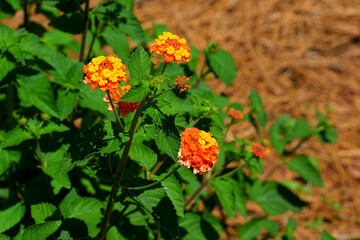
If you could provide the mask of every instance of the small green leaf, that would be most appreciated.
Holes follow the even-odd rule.
[[[49,122],[48,124],[40,129],[40,134],[43,135],[48,134],[54,132],[64,132],[69,130],[71,129],[62,124],[57,124],[54,122]]]
[[[276,234],[279,229],[279,225],[274,221],[263,218],[255,218],[253,219],[252,219],[247,223],[245,225],[241,226],[239,234],[241,239],[244,240],[251,240],[256,238],[260,233],[260,229],[263,228],[270,232],[273,236],[276,236]]]
[[[285,235],[287,240],[295,240],[294,232],[296,229],[296,224],[297,226],[296,219],[294,218],[290,218],[288,221],[286,228]]]
[[[322,234],[321,232],[321,240],[336,240],[336,238],[335,238],[329,234],[326,230],[323,230]]]
[[[235,214],[235,197],[233,191],[233,187],[234,189],[233,183],[227,180],[219,179],[211,179],[209,182],[213,185],[215,192],[217,195],[221,205],[223,206],[226,211],[228,215],[232,218],[234,218]]]
[[[132,39],[143,42],[143,43],[147,43],[144,33],[144,32],[139,21],[133,13],[131,9],[126,9],[122,11],[119,13],[118,18],[123,19],[121,18],[126,18],[126,19],[125,23],[123,23],[119,24],[119,28],[129,35]]]
[[[325,131],[325,135],[327,142],[332,143],[336,143],[338,139],[338,136],[336,132],[336,129],[332,128],[327,128]]]
[[[297,119],[299,120],[296,120],[295,124],[290,134],[286,136],[286,140],[288,141],[292,141],[293,139],[300,138],[305,138],[311,136],[312,132],[312,130],[310,126],[306,120],[302,119]]]
[[[129,43],[127,38],[125,34],[118,29],[115,29],[109,26],[104,29],[102,36],[109,45],[113,48],[115,52],[122,61],[127,65],[130,53],[129,48]]]
[[[21,153],[20,151],[10,150],[0,149],[0,176],[5,173],[12,163],[18,163],[21,157]]]
[[[286,166],[291,170],[297,173],[306,180],[313,183],[318,186],[320,187],[324,187],[320,174],[320,173],[317,168],[314,167],[309,158],[303,155],[299,155],[295,157],[291,160],[292,161],[286,163]]]
[[[284,135],[284,125],[290,122],[291,121],[289,116],[287,115],[283,115],[285,116],[280,116],[276,121],[276,122],[271,125],[269,131],[270,138],[272,143],[272,145],[279,154],[281,155],[284,153],[285,143],[286,145],[286,140],[283,135]]]
[[[132,53],[130,57],[128,66],[130,74],[131,82],[132,85],[137,85],[135,84],[141,83],[144,78],[144,76],[148,75],[150,72],[151,63],[149,54],[148,54],[140,44],[138,44],[138,46],[136,50]]]
[[[259,94],[255,91],[251,90],[250,92],[250,96],[251,106],[253,108],[253,112],[254,112],[260,124],[263,128],[265,128],[267,119],[267,116],[265,111],[262,106],[262,100]]]
[[[62,222],[60,221],[50,221],[48,222],[47,222],[30,226],[31,227],[26,228],[23,234],[23,240],[45,240],[59,228]]]
[[[17,224],[23,217],[25,213],[25,206],[20,203],[20,202],[4,210],[0,211],[0,233],[2,233],[6,231]]]
[[[5,148],[19,145],[21,143],[26,140],[34,138],[28,132],[24,130],[19,127],[16,127],[14,128],[6,134],[5,139],[1,142],[0,146],[1,148]]]
[[[1,57],[1,54],[0,56],[0,82],[6,77],[8,73],[14,69],[15,69],[16,65],[14,62],[9,60],[5,55]]]
[[[138,102],[143,100],[147,95],[150,91],[150,89],[142,85],[138,85],[131,87],[131,88],[125,95],[121,97],[121,101],[130,102]]]
[[[31,205],[31,215],[33,219],[34,219],[36,224],[43,223],[45,222],[46,218],[51,217],[57,209],[55,206],[49,203],[45,202],[34,205]]]
[[[76,102],[76,94],[70,91],[68,91],[64,89],[59,89],[57,93],[57,101],[56,103],[59,110],[60,114],[59,114],[61,118],[59,119],[63,119],[70,114],[73,110],[75,106]]]
[[[227,86],[231,86],[232,82],[235,78],[237,75],[237,71],[235,67],[235,63],[230,53],[224,50],[220,49],[213,52],[208,49],[205,49],[205,54],[208,61],[211,69]]]

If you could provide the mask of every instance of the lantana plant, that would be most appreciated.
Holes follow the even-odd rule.
[[[36,4],[36,10],[49,18],[52,31],[36,32],[26,20],[23,29],[13,30],[5,25],[0,25],[0,95],[2,120],[0,138],[0,239],[219,239],[224,236],[244,239],[255,239],[263,228],[272,237],[294,240],[295,218],[287,219],[284,228],[267,216],[279,215],[289,211],[298,212],[309,203],[298,198],[304,183],[295,181],[279,182],[269,180],[281,165],[298,174],[306,182],[315,187],[324,187],[316,158],[296,153],[310,137],[316,136],[324,143],[336,142],[336,132],[327,118],[328,113],[315,112],[319,122],[313,127],[304,119],[293,119],[287,115],[281,116],[268,128],[266,106],[257,91],[250,91],[250,106],[230,102],[227,96],[215,94],[207,85],[205,79],[211,74],[230,87],[237,74],[232,55],[212,42],[202,51],[190,45],[188,41],[170,32],[164,25],[154,24],[151,32],[142,29],[140,23],[132,12],[132,1],[111,0],[99,3],[94,9],[89,9],[89,0],[65,3],[46,1]],[[227,137],[234,123],[244,125],[246,121],[252,124],[257,135],[251,138]],[[247,211],[247,201],[255,202],[264,212],[261,218]],[[281,158],[276,166],[263,176],[267,158]],[[227,218],[240,218],[246,223],[233,226],[230,232]],[[12,0],[6,0],[8,12],[17,11],[20,4],[10,4]],[[116,54],[110,55],[101,51],[104,44],[110,45]],[[79,53],[79,60],[70,58],[69,50]],[[81,42],[72,39],[72,34],[82,34]],[[138,46],[130,51],[129,39]],[[322,234],[323,239],[331,239],[325,230]],[[205,55],[205,61],[200,62],[200,54]],[[85,2],[84,11],[79,2]],[[271,139],[265,138],[267,131]]]

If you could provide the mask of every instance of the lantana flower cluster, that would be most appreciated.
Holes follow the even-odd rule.
[[[259,157],[260,158],[265,158],[270,151],[268,148],[266,148],[259,144],[255,143],[253,143],[252,146],[252,150],[251,152],[255,154],[255,156]]]
[[[195,128],[186,128],[184,132],[181,133],[181,146],[177,156],[179,157],[178,161],[180,165],[183,165],[189,168],[192,167],[194,174],[201,173],[210,172],[212,167],[218,163],[219,146],[216,140],[210,132],[206,132]]]
[[[120,112],[122,116],[127,116],[128,113],[135,111],[139,103],[135,102],[135,103],[124,102],[119,99],[132,87],[129,85],[121,85],[121,82],[127,82],[125,71],[126,67],[119,58],[110,55],[106,57],[101,56],[93,58],[91,62],[83,67],[83,71],[86,76],[83,80],[84,84],[89,84],[91,90],[99,87],[102,92],[106,91],[108,92],[113,103],[115,109],[120,107]],[[108,110],[114,111],[111,105],[108,95],[106,94],[103,100],[108,103]]]
[[[149,50],[150,53],[154,52],[156,54],[164,56],[165,62],[169,63],[175,61],[179,64],[183,61],[186,63],[188,63],[190,59],[191,55],[191,50],[189,46],[188,48],[187,42],[184,38],[180,39],[177,35],[175,35],[169,32],[163,32],[163,35],[159,35],[157,39],[155,39],[156,43],[153,44]]]
[[[234,108],[230,108],[228,114],[230,116],[234,118],[235,119],[242,119],[244,118],[243,115],[240,110],[235,110]]]
[[[183,92],[190,88],[190,85],[188,84],[189,78],[188,78],[184,76],[183,77],[177,76],[176,81],[174,83],[175,86],[179,88],[181,92]]]

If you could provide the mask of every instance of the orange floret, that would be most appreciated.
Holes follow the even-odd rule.
[[[212,167],[217,164],[218,160],[219,151],[219,147],[217,142],[210,132],[206,132],[195,128],[186,128],[184,132],[181,133],[181,146],[177,156],[179,157],[178,161],[180,165],[183,165],[189,168],[192,167],[194,174],[201,173],[210,172]]]
[[[183,77],[177,76],[177,78],[175,82],[174,81],[174,85],[178,87],[179,88],[181,92],[183,92],[190,88],[190,85],[188,85],[189,78],[186,78],[184,75]]]
[[[240,110],[235,110],[234,108],[230,108],[229,113],[228,111],[228,115],[234,118],[235,119],[243,119],[243,115]]]
[[[157,39],[155,39],[156,43],[153,44],[149,50],[150,53],[154,52],[156,54],[164,56],[165,62],[171,62],[175,61],[179,64],[183,61],[186,63],[188,63],[191,56],[191,51],[190,46],[189,48],[185,39],[181,39],[176,35],[173,34],[169,32],[163,32],[163,35],[159,35]]]
[[[270,151],[270,150],[266,148],[259,144],[255,143],[253,143],[252,146],[252,150],[251,152],[255,154],[255,156],[259,157],[260,158],[265,158]]]

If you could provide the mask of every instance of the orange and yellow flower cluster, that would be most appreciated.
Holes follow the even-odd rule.
[[[179,64],[183,61],[186,63],[188,63],[191,56],[191,49],[188,47],[187,42],[185,39],[181,39],[176,35],[173,34],[169,32],[163,32],[163,35],[159,35],[157,39],[155,39],[156,43],[153,44],[149,50],[150,53],[154,52],[156,54],[164,56],[165,62],[171,62],[175,61]]]
[[[251,152],[255,154],[255,156],[259,157],[260,158],[265,158],[270,151],[268,148],[266,148],[259,144],[255,143],[253,143],[252,146],[252,150]]]
[[[188,84],[189,78],[186,78],[184,75],[183,77],[177,76],[177,78],[175,82],[174,81],[174,85],[178,87],[179,88],[181,92],[183,92],[190,88],[190,85]]]
[[[218,160],[219,148],[218,144],[215,139],[210,132],[206,132],[195,128],[186,128],[184,132],[181,133],[181,146],[177,156],[179,157],[178,161],[180,165],[183,165],[189,168],[192,167],[194,174],[201,173],[210,172],[212,167],[217,164]]]
[[[234,118],[235,119],[243,119],[243,115],[240,110],[235,110],[234,108],[230,108],[228,114],[230,116]]]

